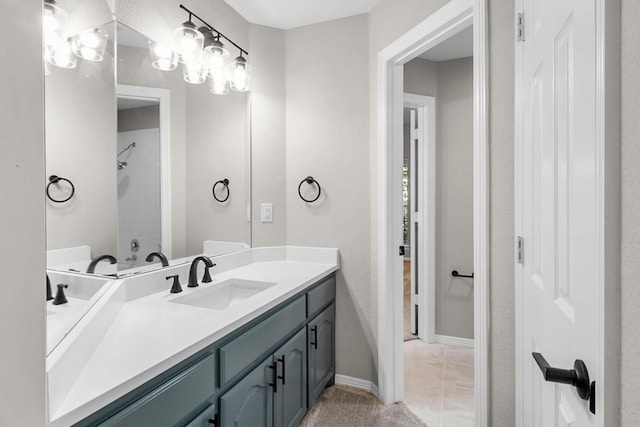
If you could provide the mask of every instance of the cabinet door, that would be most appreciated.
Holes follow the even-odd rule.
[[[307,369],[307,347],[306,330],[303,328],[291,339],[275,352],[274,356],[278,369],[278,386],[274,393],[274,427],[282,427],[297,426],[306,413],[307,403],[307,389],[306,385]]]
[[[333,303],[308,324],[308,359],[309,363],[308,376],[308,405],[311,407],[323,389],[333,377],[335,372],[334,353],[334,343],[335,303]]]
[[[228,427],[271,427],[273,414],[272,410],[273,402],[272,381],[275,377],[274,373],[275,365],[270,356],[220,398],[220,410],[219,414],[221,426]]]

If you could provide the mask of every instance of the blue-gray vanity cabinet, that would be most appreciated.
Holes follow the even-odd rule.
[[[308,391],[309,407],[312,406],[326,385],[333,381],[335,373],[335,351],[334,347],[335,339],[335,303],[332,304],[307,324],[308,350]]]
[[[306,332],[304,327],[256,368],[247,375],[220,398],[220,414],[221,426],[245,427],[264,426],[282,427],[297,426],[304,416],[307,408],[307,391],[306,387],[307,367],[307,357]]]
[[[278,366],[278,386],[274,393],[274,426],[281,427],[297,426],[304,416],[307,408],[307,343],[306,330],[303,328],[291,339],[277,351],[274,356]]]
[[[220,398],[219,413],[220,426],[232,426],[271,427],[273,419],[273,401],[272,382],[274,375],[274,361],[269,357],[248,374]]]
[[[189,415],[202,408],[215,393],[215,373],[216,367],[214,354],[208,354],[207,356],[146,395],[131,404],[99,425],[103,427],[159,426],[183,426],[191,420]]]
[[[210,427],[217,424],[217,414],[216,403],[212,404],[203,411],[193,420],[185,427]]]

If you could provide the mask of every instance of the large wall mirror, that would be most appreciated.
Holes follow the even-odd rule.
[[[172,71],[160,71],[152,66],[148,38],[132,29],[114,21],[101,25],[91,24],[77,30],[76,35],[85,30],[107,35],[106,49],[101,61],[91,61],[77,57],[74,69],[48,65],[45,79],[46,165],[48,191],[47,206],[47,268],[53,270],[121,276],[163,267],[158,256],[147,262],[148,255],[157,252],[163,253],[171,264],[185,262],[199,254],[216,255],[249,247],[251,243],[250,204],[250,94],[232,91],[223,97],[210,93],[207,83],[197,85],[185,83],[180,67]],[[104,255],[118,259],[113,265],[108,257],[90,267],[91,261]],[[69,17],[74,13],[73,6],[66,4]],[[84,7],[78,2],[75,11]]]

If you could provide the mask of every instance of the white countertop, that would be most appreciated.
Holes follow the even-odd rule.
[[[213,283],[202,284],[197,288],[188,288],[183,265],[180,276],[184,292],[170,295],[171,282],[165,280],[165,276],[177,273],[164,269],[145,276],[157,275],[153,279],[166,289],[143,297],[123,302],[128,279],[121,280],[102,297],[113,301],[95,304],[94,309],[112,313],[105,320],[100,320],[100,313],[85,317],[68,337],[71,341],[60,346],[60,352],[46,361],[48,374],[60,362],[59,371],[69,368],[62,365],[76,365],[65,360],[65,349],[72,349],[74,336],[78,341],[76,347],[84,345],[85,364],[72,383],[65,385],[50,384],[65,376],[63,371],[49,377],[50,409],[51,426],[67,426],[79,421],[141,385],[185,359],[213,343],[338,269],[337,249],[280,247],[252,249],[211,259],[220,266],[212,269]],[[231,278],[277,283],[272,286],[223,310],[216,310],[171,302],[173,299],[204,290]],[[82,342],[82,327],[97,328],[90,323],[110,322],[100,339],[93,338],[93,345],[88,346]],[[79,358],[70,351],[67,359]]]

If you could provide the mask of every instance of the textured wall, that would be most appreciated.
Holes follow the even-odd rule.
[[[490,417],[488,425],[499,427],[515,426],[515,313],[514,232],[514,60],[515,39],[513,34],[514,6],[513,0],[488,0],[489,71],[489,94],[488,101],[489,109],[490,221],[489,241],[490,259],[489,293],[490,317],[489,357]]]
[[[626,426],[640,425],[640,402],[637,398],[640,394],[640,341],[637,336],[640,325],[640,288],[637,283],[640,272],[640,222],[639,218],[640,206],[640,123],[640,36],[640,3],[633,0],[622,0],[621,27],[621,127],[622,132],[621,159],[621,227],[621,313],[622,317],[621,332],[621,409],[621,425]]]
[[[0,207],[0,269],[3,273],[4,284],[2,290],[5,303],[0,311],[0,341],[2,345],[0,358],[0,426],[45,426],[45,265],[44,128],[43,107],[44,100],[41,36],[37,23],[41,22],[42,2],[38,0],[2,1],[3,12],[0,16],[0,33],[2,37],[2,53],[11,59],[11,66],[0,67],[0,108],[0,178],[5,185],[0,186],[0,197],[3,201]]]
[[[285,78],[286,74],[285,41],[285,31],[251,24],[250,30],[251,56],[254,75],[252,80],[251,101],[252,107],[251,128],[252,230],[252,246],[286,245],[287,239],[286,223],[287,219],[287,208],[286,201],[290,194],[286,190],[286,151]],[[273,203],[273,223],[263,223],[260,220],[261,203]]]
[[[376,351],[371,326],[370,248],[369,223],[369,169],[367,16],[359,16],[290,30],[286,34],[286,55],[287,185],[287,243],[293,245],[306,245],[336,247],[340,249],[341,267],[337,277],[336,365],[338,373],[368,380],[375,380],[376,368],[373,362],[373,355]],[[318,180],[322,187],[322,197],[313,204],[304,203],[297,195],[299,182],[309,174]],[[312,196],[307,185],[303,183],[303,190],[308,198]]]

